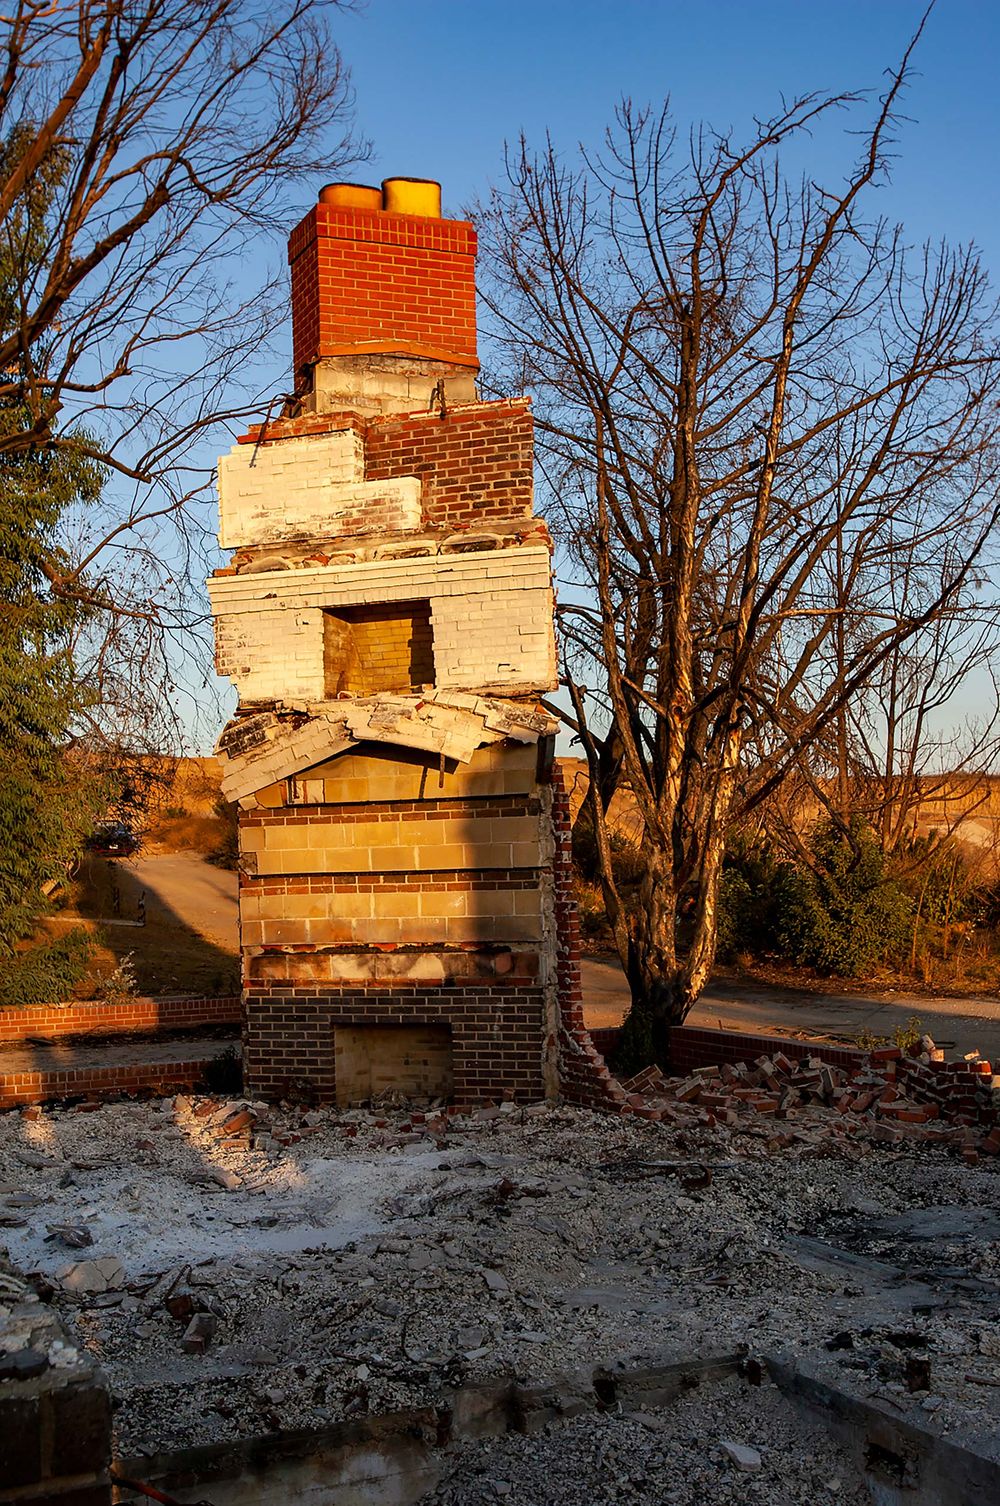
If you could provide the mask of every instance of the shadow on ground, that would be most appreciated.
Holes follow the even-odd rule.
[[[93,857],[86,859],[77,878],[74,911],[90,929],[100,930],[101,935],[88,978],[77,992],[79,998],[93,993],[93,980],[96,974],[106,975],[130,958],[139,994],[186,994],[211,997],[229,995],[240,991],[238,952],[199,932],[144,882],[143,873],[125,863]],[[71,918],[67,912],[59,922],[62,926]]]

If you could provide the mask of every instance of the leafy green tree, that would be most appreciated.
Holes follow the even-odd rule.
[[[75,717],[94,701],[91,688],[78,677],[71,644],[88,608],[77,600],[62,600],[49,588],[45,567],[61,556],[56,537],[60,517],[70,505],[95,500],[100,494],[101,472],[91,461],[74,459],[71,452],[40,449],[0,454],[0,780],[0,950],[9,954],[15,941],[28,933],[42,905],[42,884],[62,874],[101,805],[105,792],[95,787],[83,760],[70,755],[70,736]],[[0,425],[10,428],[22,420],[18,410],[0,407]]]

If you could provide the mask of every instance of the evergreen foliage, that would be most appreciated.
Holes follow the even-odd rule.
[[[842,824],[827,821],[817,827],[810,842],[812,867],[790,870],[783,875],[779,937],[784,954],[824,972],[860,977],[881,960],[899,956],[909,940],[913,901],[890,873],[886,856],[870,828],[856,816],[846,829]]]
[[[792,869],[790,864],[778,855],[766,838],[754,839],[736,832],[729,840],[720,890],[718,951],[721,958],[730,960],[742,953],[760,956],[780,951],[781,913]]]
[[[30,934],[45,904],[42,886],[63,876],[104,803],[104,790],[70,748],[74,719],[94,700],[91,689],[79,676],[72,647],[89,613],[84,592],[60,589],[70,563],[59,541],[60,523],[69,508],[98,500],[103,480],[102,469],[78,449],[38,443],[22,450],[0,450],[0,957],[7,957],[7,974],[21,966],[65,985],[84,949],[78,940],[40,949],[44,955],[14,958],[18,943]],[[18,321],[18,292],[28,267],[45,256],[48,214],[62,169],[57,156],[35,177],[0,234],[0,334],[9,331]],[[31,414],[19,403],[0,404],[0,439],[31,428]],[[21,359],[36,381],[45,381],[45,349],[24,349]],[[8,985],[19,998],[23,990],[8,977]]]

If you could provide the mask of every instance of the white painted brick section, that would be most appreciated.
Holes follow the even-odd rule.
[[[551,562],[547,547],[528,546],[463,554],[380,560],[355,564],[322,566],[211,578],[207,585],[215,617],[234,612],[286,610],[289,606],[334,606],[419,599],[535,588],[551,590]]]
[[[436,685],[440,688],[508,687],[512,693],[528,688],[553,687],[557,684],[549,550],[531,546],[470,554],[382,561],[214,578],[208,584],[218,635],[217,668],[233,680],[243,701],[320,700],[324,695],[322,610],[350,605],[430,600]]]
[[[236,614],[216,622],[216,666],[219,673],[230,678],[244,701],[308,701],[322,699],[325,693],[323,662],[323,613],[318,609],[309,611],[295,610],[276,615]]]
[[[432,614],[436,684],[440,689],[505,684],[514,689],[524,685],[553,687],[557,684],[551,591],[547,586],[498,592],[477,598],[443,597],[433,603]]]
[[[353,428],[321,435],[303,436],[261,446],[237,445],[219,461],[220,542],[224,549],[305,537],[329,537],[346,532],[400,531],[421,527],[421,486],[416,476],[373,482],[364,481],[363,442]]]

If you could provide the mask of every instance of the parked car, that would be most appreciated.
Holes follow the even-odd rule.
[[[111,858],[122,858],[131,856],[139,850],[139,840],[129,828],[120,822],[109,822],[100,824],[86,840],[86,850],[96,855]]]

